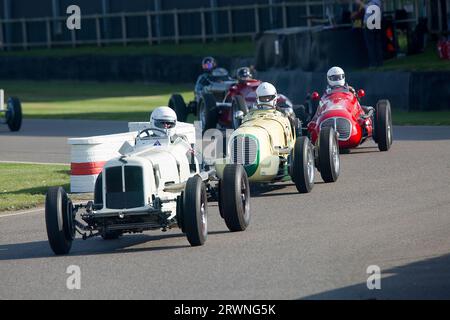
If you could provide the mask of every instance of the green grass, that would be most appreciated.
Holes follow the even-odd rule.
[[[25,118],[58,119],[83,119],[106,120],[139,121],[145,121],[153,109],[158,106],[167,105],[170,95],[175,92],[181,93],[184,97],[186,102],[193,99],[193,84],[174,85],[153,83],[149,84],[135,83],[104,83],[82,82],[42,82],[20,81],[10,81],[1,83],[9,96],[13,95],[21,97]],[[450,125],[450,111],[434,112],[403,112],[394,110],[393,120],[396,125]]]
[[[0,212],[5,211],[11,211],[32,208],[43,204],[45,200],[45,194],[50,186],[63,186],[69,191],[69,165],[46,165],[20,164],[0,163]]]
[[[450,111],[441,111],[419,112],[409,112],[393,111],[393,116],[392,114],[393,121],[395,125],[450,125]]]
[[[147,84],[139,83],[105,83],[83,82],[68,82],[64,81],[52,82],[13,81],[1,83],[3,87],[9,96],[17,96],[21,99],[25,118],[70,119],[82,119],[140,121],[148,118],[150,113],[155,107],[167,105],[170,95],[175,92],[181,93],[187,102],[193,98],[193,84],[172,85],[151,83]]]
[[[231,42],[230,41],[211,43],[182,43],[177,45],[173,44],[162,44],[150,46],[148,45],[137,45],[121,46],[115,45],[103,47],[89,46],[84,46],[76,48],[66,48],[36,49],[8,51],[0,52],[0,56],[28,56],[32,57],[36,56],[55,57],[67,57],[81,55],[102,55],[113,56],[136,55],[186,55],[202,57],[208,55],[223,57],[243,57],[253,56],[255,52],[255,42],[247,40]]]
[[[408,56],[402,57],[385,61],[383,67],[377,69],[377,71],[450,71],[450,61],[441,59],[439,58],[436,46],[435,44],[428,46],[424,53]]]

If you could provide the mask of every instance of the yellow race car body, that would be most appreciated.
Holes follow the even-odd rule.
[[[228,163],[238,163],[243,165],[251,182],[271,182],[283,179],[288,174],[288,156],[295,143],[295,136],[289,118],[281,112],[274,109],[269,110],[252,110],[243,118],[241,126],[231,134],[228,140],[227,151],[227,157],[216,162],[216,168],[219,178],[222,174],[224,166]]]

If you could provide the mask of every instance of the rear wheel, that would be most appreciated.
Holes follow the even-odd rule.
[[[231,164],[225,166],[222,180],[220,181],[221,185],[220,195],[219,196],[221,199],[220,204],[221,213],[229,230],[233,232],[244,231],[249,225],[251,216],[250,213],[250,190],[248,178],[244,168],[240,165]]]
[[[216,128],[217,126],[218,119],[216,102],[215,98],[212,94],[206,93],[202,97],[199,103],[198,108],[198,114],[202,129],[202,133],[209,129]]]
[[[312,146],[308,138],[303,136],[297,139],[293,150],[291,154],[291,173],[290,173],[292,181],[295,183],[298,192],[303,193],[309,193],[313,189],[314,183],[314,176],[315,172],[314,161],[314,156]]]
[[[188,179],[183,196],[184,205],[183,208],[183,226],[189,243],[193,246],[198,246],[203,245],[207,237],[207,195],[205,186],[201,178],[197,175],[196,175]]]
[[[233,129],[237,129],[241,124],[242,120],[240,119],[236,119],[236,114],[238,111],[242,111],[245,116],[249,111],[246,103],[244,98],[242,96],[238,95],[233,97],[232,102],[232,121]]]
[[[378,147],[380,151],[388,151],[392,145],[393,137],[393,132],[391,112],[390,102],[387,100],[381,100],[377,103],[376,110],[376,121],[375,125],[376,129],[376,142],[378,143]]]
[[[319,143],[319,162],[320,172],[323,180],[327,183],[334,182],[338,179],[340,171],[340,162],[339,149],[337,137],[336,133],[332,127],[327,127],[320,130]]]
[[[6,119],[9,129],[14,132],[20,130],[22,122],[22,109],[21,104],[19,99],[14,97],[12,97],[8,99],[7,106]]]
[[[183,98],[180,94],[173,94],[170,99],[169,102],[169,107],[174,110],[177,115],[177,120],[183,122],[185,122],[187,118],[188,112],[186,104]]]
[[[52,249],[55,254],[60,255],[69,253],[75,236],[75,223],[72,208],[72,204],[65,191],[62,187],[52,187],[47,191],[45,206],[45,217],[48,240]]]

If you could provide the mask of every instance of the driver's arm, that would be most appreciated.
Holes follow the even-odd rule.
[[[355,95],[357,95],[356,91],[352,86],[348,85],[348,87],[349,91]]]
[[[196,96],[200,96],[202,93],[204,86],[208,85],[210,82],[207,74],[203,74],[199,76],[196,83],[194,91],[195,91]]]

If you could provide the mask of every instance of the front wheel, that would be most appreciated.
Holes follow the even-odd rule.
[[[182,221],[182,225],[188,240],[191,246],[198,246],[203,245],[207,238],[207,195],[205,186],[201,178],[197,175],[196,175],[188,179],[183,196],[184,203],[182,212],[183,216]]]
[[[73,215],[72,204],[65,191],[62,187],[52,187],[47,191],[45,206],[45,217],[48,240],[53,251],[56,255],[60,255],[69,253],[75,236],[75,220]]]
[[[250,214],[250,190],[248,177],[244,169],[241,165],[230,164],[225,166],[222,180],[220,182],[219,207],[222,217],[223,217],[228,228],[231,232],[243,231],[247,228],[250,222],[251,215]]]
[[[22,121],[22,109],[21,104],[19,99],[14,97],[12,97],[8,99],[7,106],[6,119],[9,129],[13,132],[19,131],[21,127]]]
[[[292,181],[295,183],[298,192],[303,193],[309,193],[313,189],[314,183],[314,174],[315,174],[313,149],[308,137],[302,136],[297,139],[295,143],[294,148],[291,154],[291,171],[290,173]]]
[[[387,100],[381,100],[377,103],[376,110],[376,119],[375,123],[376,131],[375,133],[376,137],[375,141],[378,143],[378,147],[380,151],[388,151],[392,145],[393,137],[393,131],[390,102]]]
[[[340,172],[340,162],[339,147],[336,133],[332,127],[327,127],[320,130],[319,143],[319,167],[322,178],[326,183],[334,182],[338,179]]]

